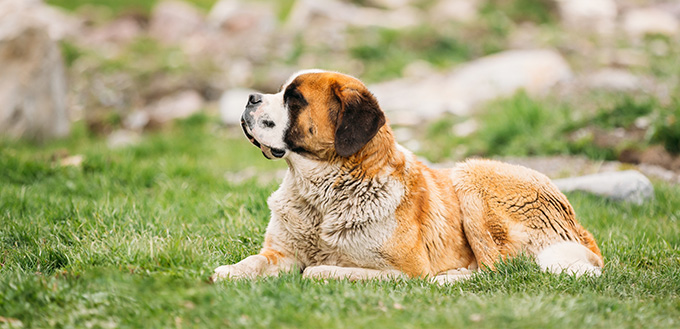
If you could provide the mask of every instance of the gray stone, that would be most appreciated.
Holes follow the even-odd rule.
[[[71,121],[66,102],[66,80],[64,65],[59,47],[51,36],[49,27],[38,15],[45,7],[40,1],[7,0],[0,2],[0,133],[16,138],[23,137],[35,139],[45,139],[64,136],[69,133]]]
[[[394,9],[403,7],[413,5],[414,0],[367,0],[368,4],[376,7],[390,9]]]
[[[120,44],[127,44],[142,34],[143,29],[139,22],[132,17],[124,16],[102,26],[95,27],[88,31],[77,36],[78,42],[82,45],[89,48],[105,48],[105,50],[110,51],[116,48],[113,46]]]
[[[18,0],[20,2],[29,7],[33,16],[39,21],[46,26],[50,37],[54,40],[60,40],[76,36],[81,32],[83,23],[82,19],[76,17],[68,14],[64,11],[56,7],[46,5],[42,5],[43,1],[39,0]],[[1,2],[16,2],[17,0],[2,0]]]
[[[546,92],[549,88],[560,82],[572,78],[572,72],[568,64],[558,52],[551,50],[511,50],[484,57],[469,63],[458,69],[449,77],[447,85],[470,105],[483,101],[491,100],[499,97],[511,95],[521,89],[533,94]]]
[[[138,144],[141,140],[140,134],[136,132],[128,130],[116,130],[110,134],[107,138],[107,146],[112,149],[121,148],[131,146]]]
[[[457,124],[452,127],[452,131],[456,136],[465,137],[469,136],[477,131],[479,127],[479,123],[475,119],[471,118],[463,122]]]
[[[591,175],[554,180],[554,182],[562,192],[581,191],[587,192],[602,196],[618,201],[623,201],[638,204],[642,204],[646,201],[653,199],[654,195],[654,189],[648,178],[639,172],[634,170],[628,170],[624,171],[599,173]]]
[[[437,22],[448,22],[452,21],[465,22],[471,22],[478,18],[478,14],[481,1],[477,0],[439,0],[429,11],[430,17]]]
[[[391,121],[401,121],[400,118],[409,117],[403,113],[415,114],[421,120],[431,120],[446,112],[458,115],[470,115],[479,104],[496,98],[509,96],[521,89],[533,94],[544,93],[556,84],[572,77],[572,71],[560,54],[552,50],[511,50],[481,58],[460,66],[448,73],[399,79],[368,86],[375,95]]]
[[[568,28],[586,32],[592,31],[604,35],[611,35],[614,31],[616,27],[616,19],[618,9],[615,0],[556,0],[558,5],[563,24]]]
[[[296,31],[300,31],[305,32],[315,30],[309,26],[324,26],[333,25],[343,30],[349,26],[364,27],[371,26],[375,26],[394,29],[406,28],[415,26],[421,23],[423,19],[421,12],[414,7],[404,6],[389,10],[366,7],[361,7],[353,4],[335,0],[297,0],[288,19],[288,27]]]
[[[166,96],[148,106],[146,110],[149,114],[149,121],[162,124],[175,119],[186,118],[200,111],[204,107],[205,103],[201,95],[196,90],[187,90]]]
[[[642,37],[649,34],[658,34],[670,36],[677,34],[680,29],[680,24],[678,20],[673,14],[663,10],[655,8],[640,8],[629,10],[625,15],[623,21],[624,30],[630,35],[634,37]]]
[[[588,86],[592,88],[619,91],[625,91],[638,90],[642,88],[642,83],[639,77],[626,70],[618,69],[609,68],[605,69],[599,70],[586,76],[585,81]]]
[[[220,67],[226,68],[231,66],[231,61],[235,58],[247,58],[250,62],[269,61],[271,53],[283,45],[288,45],[288,42],[280,41],[275,49],[271,48],[272,40],[282,35],[276,14],[274,2],[270,2],[235,0],[222,0],[215,3],[207,18],[209,28],[193,35],[185,41],[182,47],[185,53],[196,55],[203,55],[217,62]]]
[[[134,131],[141,131],[149,124],[150,120],[150,116],[148,112],[139,110],[141,111],[134,111],[128,114],[123,121],[123,126],[127,129]]]
[[[181,42],[187,37],[201,30],[204,24],[204,18],[202,13],[194,6],[184,1],[167,0],[161,2],[155,6],[151,14],[149,32],[151,36],[163,42],[172,44]]]

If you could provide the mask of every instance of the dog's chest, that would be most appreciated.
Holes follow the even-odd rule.
[[[335,179],[307,181],[302,182],[298,180],[292,181],[287,178],[279,190],[272,195],[269,203],[273,214],[272,219],[277,221],[281,228],[280,241],[286,243],[299,260],[307,266],[324,265],[354,266],[380,268],[388,265],[382,255],[381,248],[385,241],[391,237],[396,227],[394,213],[403,193],[403,188],[396,182],[388,180],[360,181],[344,181]]]

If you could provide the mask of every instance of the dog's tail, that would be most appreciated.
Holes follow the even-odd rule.
[[[597,255],[592,251],[578,242],[568,241],[561,241],[548,246],[536,255],[536,260],[538,264],[543,270],[555,273],[560,273],[565,272],[572,275],[580,276],[585,274],[595,276],[601,275],[603,264],[602,258]]]

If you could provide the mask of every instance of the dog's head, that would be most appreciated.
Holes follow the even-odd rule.
[[[293,153],[315,160],[326,160],[336,156],[349,157],[361,150],[378,132],[385,123],[385,117],[376,100],[361,81],[350,76],[334,72],[315,70],[297,72],[284,84],[277,94],[251,94],[242,117],[242,126],[245,134],[253,144],[260,148],[267,159],[283,158]]]

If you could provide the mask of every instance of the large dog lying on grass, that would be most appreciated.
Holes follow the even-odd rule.
[[[290,167],[280,187],[268,200],[271,215],[261,252],[232,265],[219,266],[212,278],[249,278],[298,269],[305,277],[359,279],[409,277],[425,277],[442,284],[468,277],[477,269],[487,267],[494,270],[494,263],[500,259],[522,253],[533,256],[541,268],[553,272],[599,275],[603,264],[601,253],[592,235],[577,222],[574,211],[566,198],[546,176],[527,168],[486,160],[469,160],[447,170],[430,169],[417,160],[415,156],[397,143],[375,98],[357,78],[334,72],[307,70],[293,75],[276,94],[251,94],[241,120],[246,137],[269,159],[283,158]]]

